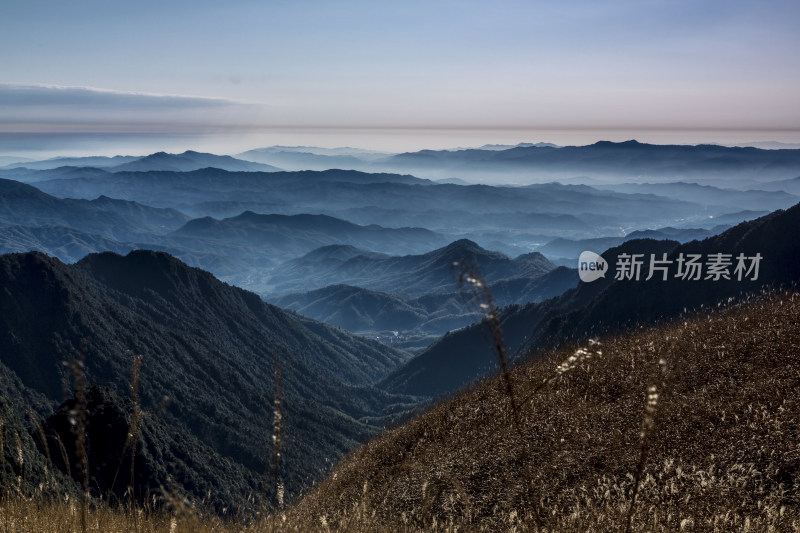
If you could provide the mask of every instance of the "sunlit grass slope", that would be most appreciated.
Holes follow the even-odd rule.
[[[335,530],[458,530],[625,531],[637,477],[641,480],[631,518],[633,531],[720,531],[751,530],[797,531],[800,522],[800,293],[785,292],[659,327],[601,340],[600,344],[561,349],[517,368],[512,374],[518,406],[515,416],[501,379],[489,380],[357,449],[288,514],[288,522],[307,529],[315,519]]]

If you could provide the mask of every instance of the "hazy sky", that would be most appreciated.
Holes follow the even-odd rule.
[[[498,1],[406,2],[312,1],[95,1],[5,0],[0,10],[0,153],[21,153],[36,150],[140,153],[160,145],[177,149],[193,147],[232,152],[270,144],[358,144],[364,147],[400,150],[492,142],[547,141],[575,143],[632,138],[661,142],[777,140],[800,143],[800,1],[763,1]]]

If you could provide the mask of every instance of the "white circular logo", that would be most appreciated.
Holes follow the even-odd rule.
[[[578,271],[581,281],[588,283],[605,276],[608,270],[608,264],[603,257],[596,253],[591,251],[585,251],[580,254],[578,262]]]

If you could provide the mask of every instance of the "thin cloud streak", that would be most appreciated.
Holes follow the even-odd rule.
[[[366,147],[393,150],[421,146],[411,140],[424,138],[441,147],[465,143],[470,139],[482,139],[482,143],[532,140],[554,142],[590,142],[598,140],[625,140],[633,138],[655,141],[680,138],[714,142],[735,137],[798,142],[800,131],[789,112],[782,121],[769,120],[762,116],[748,117],[729,116],[724,120],[687,120],[686,114],[675,112],[670,120],[653,120],[643,113],[625,113],[623,109],[605,107],[592,113],[586,104],[581,119],[558,117],[558,111],[521,106],[516,116],[484,110],[478,113],[459,113],[455,121],[447,110],[438,113],[429,106],[374,107],[366,117],[345,106],[337,108],[335,113],[326,112],[324,105],[300,104],[264,105],[219,98],[117,91],[94,88],[44,85],[0,84],[0,144],[0,152],[13,153],[26,145],[10,141],[15,136],[28,138],[30,150],[55,148],[53,141],[57,138],[67,146],[93,135],[92,144],[103,140],[103,134],[121,150],[123,139],[136,140],[135,145],[140,146],[147,135],[151,134],[154,146],[157,138],[166,139],[172,144],[177,138],[209,146],[211,137],[233,151],[237,142],[244,148],[255,143],[257,139],[280,144],[284,135],[309,144],[338,144],[335,139],[344,137],[365,142]],[[49,134],[53,137],[38,137],[34,134]],[[379,137],[381,145],[372,145]],[[396,146],[386,139],[396,139]]]
[[[268,111],[269,107],[262,105],[255,106],[221,98],[216,98],[117,91],[85,87],[71,87],[43,85],[0,84],[0,131],[9,132],[192,132],[198,130],[232,127]]]
[[[126,105],[130,106],[149,107],[213,107],[237,105],[237,102],[223,98],[205,97],[126,91],[91,87],[67,86],[40,84],[27,85],[23,84],[0,83],[0,106],[12,105],[31,106],[59,106],[63,105],[114,106]]]

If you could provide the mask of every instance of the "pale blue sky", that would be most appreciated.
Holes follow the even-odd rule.
[[[185,135],[218,139],[222,151],[318,138],[327,146],[356,142],[369,148],[408,149],[435,142],[424,134],[393,134],[389,131],[442,132],[438,143],[445,146],[469,142],[553,141],[578,142],[618,136],[658,141],[656,133],[666,131],[689,142],[720,140],[737,132],[741,141],[769,139],[800,143],[800,2],[794,1],[540,1],[379,2],[251,1],[213,2],[207,0],[160,2],[5,0],[0,10],[0,115],[0,152],[8,133],[120,133]],[[719,138],[694,139],[700,131]]]

